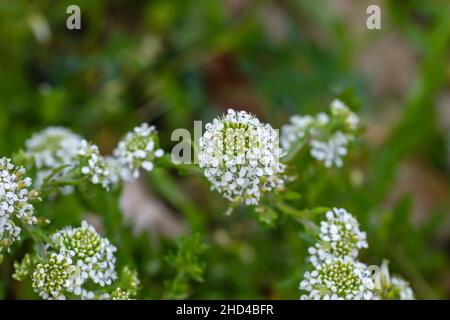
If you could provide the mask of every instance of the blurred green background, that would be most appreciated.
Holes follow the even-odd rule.
[[[340,97],[361,115],[365,128],[364,135],[351,151],[344,169],[324,169],[311,161],[298,164],[298,179],[291,187],[303,195],[296,204],[300,208],[319,206],[342,206],[355,214],[368,234],[369,247],[360,259],[369,264],[380,264],[383,258],[389,259],[392,271],[400,273],[411,282],[418,298],[450,298],[450,292],[450,18],[449,1],[276,0],[201,0],[193,1],[57,0],[2,0],[0,6],[0,155],[10,155],[24,146],[24,142],[33,133],[50,125],[66,126],[96,142],[105,154],[110,153],[122,135],[144,120],[158,126],[163,148],[169,151],[176,142],[170,142],[171,132],[178,127],[193,130],[193,120],[208,121],[231,106],[249,111],[278,128],[294,113],[315,113],[325,110],[334,96]],[[139,298],[161,298],[164,282],[173,272],[162,257],[174,247],[172,237],[180,231],[199,232],[210,248],[204,255],[206,266],[204,282],[193,285],[191,298],[232,298],[295,299],[299,297],[298,284],[305,269],[306,250],[310,243],[300,226],[281,216],[274,227],[268,227],[256,221],[251,210],[240,209],[230,217],[224,216],[227,204],[201,177],[181,176],[174,171],[154,170],[144,181],[144,201],[155,204],[152,209],[172,216],[165,231],[154,224],[140,230],[138,236],[132,237],[133,216],[120,228],[105,207],[101,208],[105,226],[122,255],[118,262],[133,260],[144,285]],[[42,209],[58,227],[77,222],[87,211],[72,197],[66,197]],[[7,298],[37,297],[10,279],[12,260],[22,254],[16,251],[1,268],[0,294]],[[366,9],[369,4],[381,5],[382,30],[366,29]],[[81,30],[68,30],[66,7],[76,3],[81,9]],[[167,227],[173,219],[180,227]]]

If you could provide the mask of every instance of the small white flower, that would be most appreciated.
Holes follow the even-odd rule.
[[[18,220],[29,225],[34,224],[38,221],[34,215],[34,206],[29,202],[39,199],[36,192],[27,189],[31,184],[31,178],[24,177],[25,169],[21,167],[17,167],[12,164],[10,159],[4,157],[0,159],[0,241],[7,247],[16,240],[20,239],[21,228],[17,224]],[[0,252],[3,250],[2,245],[0,245]]]
[[[343,158],[347,153],[347,146],[354,138],[354,134],[358,128],[359,124],[359,117],[354,113],[339,99],[334,99],[330,105],[330,116],[326,113],[322,112],[318,114],[314,117],[310,116],[301,116],[295,115],[291,117],[290,122],[282,127],[281,145],[287,153],[293,146],[298,144],[302,147],[306,146],[310,146],[310,155],[314,158],[324,163],[325,167],[330,167],[334,166],[341,167],[343,164]]]
[[[300,289],[308,292],[300,297],[304,300],[338,300],[342,299],[349,300],[371,300],[374,298],[372,290],[373,288],[373,282],[371,278],[370,273],[366,265],[356,261],[348,256],[343,258],[329,258],[316,266],[312,272],[305,272],[304,277],[300,284]]]
[[[413,300],[415,299],[413,290],[411,288],[408,282],[398,276],[393,276],[391,279],[391,286],[390,290],[395,293],[400,300]]]
[[[342,101],[338,99],[335,99],[331,102],[330,107],[331,111],[333,115],[337,115],[342,113],[347,112],[348,108]]]
[[[212,188],[218,191],[227,199],[236,204],[257,205],[262,193],[284,188],[284,181],[282,175],[286,167],[279,162],[279,158],[282,152],[278,145],[278,133],[268,124],[264,124],[251,114],[244,111],[237,111],[229,109],[227,113],[221,117],[216,118],[205,126],[206,130],[203,136],[199,141],[200,152],[198,158],[200,167],[204,169],[204,176],[212,183]]]
[[[415,299],[413,290],[411,288],[409,283],[398,275],[391,276],[388,265],[388,261],[384,260],[381,266],[381,271],[374,276],[375,284],[376,294],[379,299],[411,300]]]
[[[81,227],[75,228],[69,227],[55,233],[52,237],[52,244],[48,246],[49,258],[43,261],[36,266],[32,275],[33,287],[40,296],[45,299],[57,299],[65,296],[69,293],[79,296],[83,299],[93,299],[95,296],[92,291],[88,291],[83,287],[89,280],[101,287],[112,284],[113,281],[117,279],[115,268],[116,259],[114,255],[116,251],[116,247],[110,244],[109,240],[100,236],[91,225],[83,220]]]
[[[66,173],[71,169],[70,166],[73,166],[75,157],[77,156],[81,145],[82,138],[68,129],[63,127],[48,127],[40,132],[33,134],[33,136],[25,142],[26,149],[25,154],[31,157],[34,161],[37,170],[37,174],[35,183],[38,187],[41,185],[45,178],[49,176],[53,170],[64,165],[69,165],[65,169],[60,172],[60,176]],[[67,194],[73,192],[73,187],[67,186],[60,189],[63,194]]]
[[[347,145],[349,141],[349,137],[338,130],[332,137],[331,137],[326,141],[321,141],[315,139],[311,140],[311,149],[310,153],[312,157],[324,163],[325,167],[329,168],[334,165],[337,167],[342,167],[343,163],[342,157],[347,154]]]
[[[132,132],[127,133],[123,139],[119,143],[113,154],[120,169],[118,171],[121,177],[125,180],[131,180],[139,177],[139,169],[141,168],[147,171],[153,170],[154,166],[154,162],[156,158],[162,157],[164,153],[162,149],[156,149],[158,142],[157,132],[154,126],[149,126],[146,122],[141,125],[134,128]]]
[[[290,123],[285,125],[281,129],[281,136],[280,141],[282,146],[284,150],[288,150],[293,143],[304,140],[309,134],[312,125],[314,121],[313,117],[309,116],[303,116],[295,115],[290,118]]]
[[[360,249],[367,248],[366,233],[359,230],[359,222],[349,213],[345,209],[339,208],[334,208],[326,213],[326,220],[322,221],[320,227],[320,232],[318,241],[314,247],[308,248],[311,255],[310,260],[313,265],[317,265],[328,259],[335,257],[343,257],[348,256],[353,258],[357,257]]]
[[[98,148],[96,145],[89,143],[85,140],[81,140],[80,147],[77,159],[81,168],[81,173],[87,177],[93,184],[101,184],[103,187],[108,188],[110,182],[108,169],[104,158],[100,153]]]
[[[52,252],[47,260],[37,264],[31,277],[34,290],[44,299],[61,300],[66,299],[64,294],[66,290],[72,290],[76,291],[79,287],[74,284],[77,277],[76,267],[72,265],[70,260],[66,259],[66,257]]]
[[[353,112],[348,108],[348,106],[338,99],[334,99],[331,104],[330,106],[331,112],[334,116],[340,116],[344,117],[346,123],[349,127],[352,130],[356,130],[359,124],[359,117]]]
[[[330,120],[329,116],[325,113],[323,112],[319,112],[321,113],[317,114],[316,119],[319,125],[324,126],[328,124]]]

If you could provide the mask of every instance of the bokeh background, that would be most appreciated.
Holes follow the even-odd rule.
[[[249,111],[278,128],[293,114],[315,113],[326,110],[333,97],[340,97],[361,115],[365,128],[363,136],[347,158],[345,168],[327,170],[312,162],[298,164],[298,181],[291,187],[303,195],[298,207],[331,206],[344,207],[355,214],[368,234],[369,246],[360,259],[369,264],[380,264],[383,258],[389,259],[391,270],[400,273],[411,282],[418,298],[450,298],[450,18],[449,1],[276,0],[179,0],[169,1],[81,0],[2,0],[0,4],[0,155],[9,155],[19,150],[33,133],[50,125],[66,126],[96,142],[105,154],[110,153],[122,135],[143,121],[157,125],[164,150],[171,150],[170,133],[177,128],[193,129],[193,120],[208,121],[231,106]],[[125,186],[121,200],[127,228],[131,230],[127,235],[115,233],[108,216],[90,213],[73,197],[65,197],[46,207],[43,214],[51,216],[56,227],[76,223],[84,216],[99,220],[122,254],[118,261],[132,260],[143,282],[140,298],[161,298],[165,280],[172,272],[162,256],[174,246],[172,239],[180,233],[198,232],[211,247],[205,254],[206,269],[203,282],[193,284],[191,298],[230,298],[295,299],[299,297],[298,284],[305,269],[306,249],[310,244],[302,232],[302,227],[281,216],[272,228],[257,222],[253,212],[241,208],[230,217],[224,215],[227,204],[201,177],[177,174],[174,170],[156,170],[137,183]],[[4,298],[35,298],[32,290],[10,279],[13,258],[22,255],[16,251],[0,268],[0,296]],[[366,7],[377,3],[382,9],[382,30],[366,29]],[[72,3],[81,7],[82,30],[68,30],[66,9]]]

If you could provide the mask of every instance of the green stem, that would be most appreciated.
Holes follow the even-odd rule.
[[[319,230],[318,226],[312,222],[313,218],[328,211],[330,209],[326,207],[318,207],[313,209],[299,210],[281,201],[276,201],[275,204],[276,208],[288,216],[299,222],[304,225],[307,230],[313,234],[318,234]]]

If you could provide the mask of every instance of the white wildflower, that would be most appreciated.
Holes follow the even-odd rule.
[[[330,107],[332,115],[336,116],[340,116],[344,117],[344,120],[351,130],[356,130],[358,127],[360,121],[358,116],[348,108],[348,106],[340,100],[339,99],[335,99],[331,102]]]
[[[300,116],[296,115],[292,116],[289,123],[283,126],[281,130],[282,134],[281,139],[282,148],[287,152],[291,149],[293,145],[300,143],[301,147],[306,146],[310,146],[310,155],[315,159],[323,162],[326,167],[330,167],[334,166],[341,167],[343,164],[343,158],[347,153],[347,146],[354,138],[359,125],[359,117],[354,113],[339,99],[334,99],[330,105],[330,110],[329,114],[323,112],[319,113],[314,117],[310,116]]]
[[[34,290],[44,299],[55,300],[53,299],[66,300],[66,290],[76,291],[80,290],[77,268],[73,263],[72,259],[63,255],[52,253],[47,261],[37,264],[31,277]]]
[[[405,280],[398,276],[393,276],[391,279],[391,292],[393,292],[395,297],[401,300],[413,300],[415,299],[413,290],[411,288],[409,283]]]
[[[88,279],[101,286],[110,285],[117,277],[115,270],[115,257],[116,247],[111,244],[108,239],[100,236],[95,230],[93,226],[83,221],[80,227],[76,228],[68,227],[56,233],[52,236],[56,252],[65,257],[69,257],[79,270],[80,276],[83,284]]]
[[[305,272],[304,277],[300,284],[300,289],[307,292],[300,299],[318,299],[337,300],[362,299],[367,300],[390,299],[414,299],[413,293],[407,282],[398,277],[390,277],[387,260],[383,261],[380,270],[372,276],[370,268],[357,260],[359,250],[368,247],[365,233],[360,231],[358,221],[344,209],[334,208],[326,213],[327,220],[321,223],[318,242],[307,250],[310,255],[309,259],[314,270]]]
[[[284,182],[282,175],[286,167],[279,162],[279,158],[282,152],[278,145],[278,133],[268,124],[264,124],[251,114],[244,111],[236,111],[229,109],[227,114],[217,118],[205,126],[206,130],[199,142],[200,150],[198,158],[200,167],[204,169],[204,175],[212,183],[212,188],[218,191],[227,199],[237,204],[257,205],[262,193],[283,188]]]
[[[33,266],[32,279],[33,287],[40,296],[45,299],[64,299],[72,297],[78,297],[82,299],[100,299],[105,298],[103,294],[92,290],[94,283],[102,287],[111,285],[117,278],[115,267],[116,258],[115,257],[116,247],[110,244],[109,240],[100,236],[91,225],[84,221],[79,228],[68,227],[57,232],[51,236],[52,242],[47,245],[47,257],[36,257],[37,263]]]
[[[123,179],[127,180],[134,179],[139,177],[139,171],[141,168],[147,171],[152,171],[154,167],[154,162],[156,158],[162,157],[164,153],[163,150],[158,148],[158,141],[157,132],[154,126],[149,126],[146,122],[135,128],[131,132],[127,133],[123,139],[119,143],[117,147],[114,151],[114,155],[120,166],[120,174]]]
[[[322,112],[321,112],[317,114],[316,119],[317,123],[321,126],[325,126],[326,125],[330,122],[330,118],[329,117],[326,113]]]
[[[300,297],[304,300],[370,300],[374,298],[373,291],[374,285],[370,273],[365,264],[356,261],[348,256],[343,258],[330,258],[315,266],[314,270],[305,272],[304,277],[300,284],[300,289],[308,292]]]
[[[28,177],[24,177],[25,169],[22,167],[17,167],[12,164],[10,159],[4,157],[0,159],[0,252],[3,247],[7,247],[16,240],[20,239],[21,228],[16,224],[19,220],[26,224],[34,224],[38,221],[34,215],[34,207],[30,202],[38,199],[37,193],[28,189],[31,185],[33,181]]]
[[[317,160],[324,162],[325,167],[329,168],[334,165],[338,167],[342,167],[343,163],[342,157],[347,154],[347,145],[349,141],[349,137],[338,130],[332,137],[325,141],[314,139],[310,142],[311,146],[311,150],[310,152],[311,156]]]
[[[27,155],[33,158],[37,171],[35,185],[39,187],[45,178],[55,169],[64,165],[72,165],[75,158],[81,145],[82,137],[63,127],[48,127],[40,132],[33,134],[33,136],[25,142]],[[65,194],[70,193],[74,190],[69,186],[61,189],[61,192]],[[60,174],[64,174],[70,170],[69,166],[63,170]]]
[[[93,144],[89,143],[85,140],[82,140],[78,153],[78,157],[79,165],[81,169],[81,173],[88,178],[91,183],[95,184],[99,184],[108,189],[109,181],[109,175],[106,163],[97,146]]]
[[[391,276],[388,265],[388,261],[384,260],[381,266],[380,271],[375,278],[375,285],[377,297],[380,299],[391,300],[413,300],[415,299],[413,290],[411,288],[409,283],[398,275]]]
[[[303,116],[295,115],[290,118],[290,123],[285,125],[281,129],[281,136],[280,141],[282,146],[284,150],[288,150],[291,145],[296,142],[304,140],[309,134],[312,125],[314,121],[313,117],[309,116]]]
[[[368,246],[365,232],[360,231],[358,221],[349,213],[344,209],[333,208],[333,209],[327,212],[326,215],[327,219],[321,222],[318,242],[313,247],[309,248],[309,253],[311,254],[310,261],[313,265],[317,266],[325,260],[335,257],[343,257],[348,256],[353,258],[357,257],[360,249],[369,247]]]

